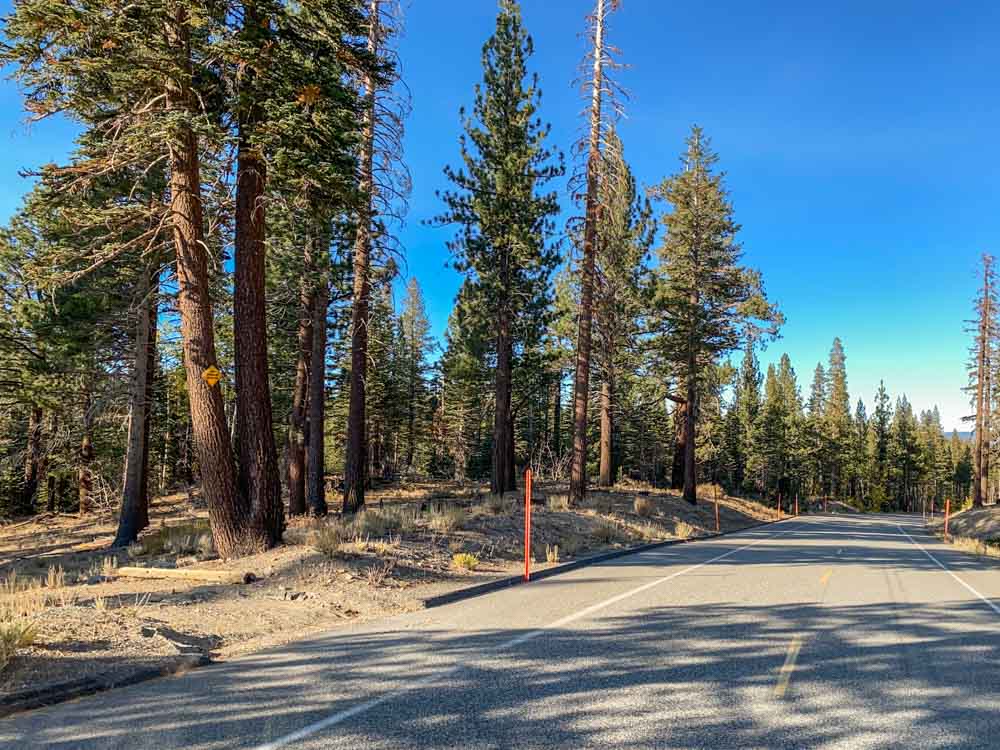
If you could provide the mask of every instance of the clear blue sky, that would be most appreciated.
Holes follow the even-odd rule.
[[[894,0],[816,4],[789,1],[673,3],[662,0],[626,0],[611,21],[610,37],[631,67],[619,77],[632,94],[620,132],[640,183],[649,186],[674,170],[688,126],[698,122],[711,136],[727,173],[748,262],[762,270],[769,293],[789,318],[782,337],[763,356],[765,363],[788,351],[806,391],[815,363],[825,360],[833,337],[840,335],[846,348],[851,395],[870,402],[881,377],[894,397],[905,392],[918,410],[938,403],[948,430],[969,410],[963,387],[967,342],[962,323],[969,316],[979,253],[995,250],[1000,223],[995,198],[1000,168],[1000,108],[995,83],[1000,64],[1000,7],[988,2],[937,3]],[[442,165],[457,162],[458,108],[472,104],[472,87],[480,78],[480,47],[493,28],[493,0],[413,0],[407,10],[407,32],[400,45],[405,77],[413,95],[413,113],[407,125],[406,156],[415,182],[409,219],[401,235],[408,254],[408,270],[423,286],[435,332],[442,333],[460,278],[447,267],[446,231],[421,225],[441,210],[434,191],[445,187]],[[591,0],[524,0],[524,17],[537,49],[531,65],[542,76],[542,116],[553,124],[554,143],[567,152],[579,132],[581,101],[571,84],[584,46],[579,34]],[[14,211],[26,186],[15,170],[64,156],[73,131],[66,123],[46,123],[25,131],[14,85],[0,85],[0,220]]]

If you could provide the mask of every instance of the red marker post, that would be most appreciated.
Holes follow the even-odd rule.
[[[524,544],[525,567],[524,574],[524,579],[527,583],[530,579],[531,549],[531,509],[532,487],[532,473],[529,467],[525,473],[525,479]]]
[[[949,526],[950,510],[950,498],[946,498],[945,516],[944,523],[944,537],[947,541],[949,534],[948,530]]]
[[[799,516],[799,503],[798,494],[796,494],[795,499],[795,516]]]

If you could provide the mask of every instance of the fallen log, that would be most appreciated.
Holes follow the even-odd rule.
[[[114,575],[129,577],[156,579],[176,579],[228,584],[245,584],[254,582],[257,578],[253,573],[247,572],[182,568],[123,567],[115,569]]]

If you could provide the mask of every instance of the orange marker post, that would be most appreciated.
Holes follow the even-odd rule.
[[[720,514],[718,497],[715,501],[715,509],[716,531],[717,533],[721,533]]]
[[[796,494],[795,499],[795,516],[799,516],[799,503],[798,494]]]
[[[531,549],[531,514],[532,484],[532,473],[529,467],[525,473],[525,518],[524,525],[524,550],[525,562],[524,579],[527,583],[530,579]]]
[[[783,515],[781,501],[781,496],[779,491],[777,498],[777,511],[780,518]]]
[[[949,535],[949,531],[950,505],[950,498],[946,498],[945,516],[944,523],[944,537],[947,541]]]

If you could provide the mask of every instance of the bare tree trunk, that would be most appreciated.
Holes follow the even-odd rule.
[[[306,423],[310,366],[313,346],[313,331],[312,318],[315,296],[315,271],[313,253],[313,238],[311,233],[306,239],[304,251],[304,272],[301,284],[298,332],[298,354],[287,450],[287,473],[290,515],[302,515],[306,513],[305,483]]]
[[[273,547],[281,538],[284,522],[277,454],[274,438],[268,367],[265,276],[265,258],[266,220],[264,198],[266,179],[266,165],[251,137],[261,115],[258,105],[251,103],[240,115],[236,183],[233,320],[236,397],[235,431],[238,460],[238,489],[249,505],[248,524],[254,528],[252,534],[263,541],[266,547]],[[256,4],[252,2],[243,2],[244,20],[243,37],[254,46],[260,44],[264,31]],[[253,66],[247,66],[243,85],[248,89],[243,98],[252,99],[255,95]]]
[[[326,359],[326,319],[329,296],[327,280],[323,278],[317,285],[314,296],[312,320],[312,346],[309,385],[308,424],[309,434],[307,472],[307,499],[311,514],[324,517],[328,511],[325,495],[325,381]]]
[[[367,453],[366,438],[366,383],[369,315],[371,230],[374,209],[373,196],[374,179],[373,168],[376,93],[374,78],[365,73],[364,82],[365,93],[361,143],[359,188],[363,197],[363,205],[359,211],[354,249],[353,268],[354,273],[350,391],[344,485],[343,513],[355,513],[365,505],[365,496]],[[369,19],[368,50],[374,56],[378,53],[380,0],[369,0]]]
[[[988,428],[990,396],[989,389],[990,305],[990,298],[992,293],[991,260],[989,256],[983,256],[983,282],[979,313],[979,332],[978,337],[976,395],[976,421],[974,455],[974,467],[976,475],[973,484],[973,505],[981,508],[988,495],[988,441]]]
[[[585,216],[580,291],[576,368],[574,384],[574,424],[573,459],[570,481],[570,502],[579,504],[583,501],[587,485],[587,431],[595,266],[598,176],[600,167],[601,115],[603,82],[605,0],[597,0],[594,25],[593,74],[591,88],[590,125],[586,183]]]
[[[606,365],[608,370],[601,384],[601,403],[600,446],[599,483],[600,487],[610,487],[613,483],[613,457],[612,453],[613,429],[612,401],[613,395],[613,376],[610,365]]]
[[[248,532],[246,521],[249,508],[238,492],[235,466],[228,433],[223,399],[218,385],[211,386],[201,377],[206,369],[217,364],[209,287],[201,196],[200,169],[197,137],[188,125],[180,123],[170,139],[170,206],[177,267],[178,301],[186,376],[191,412],[191,427],[201,475],[203,493],[208,504],[210,520],[217,549],[224,558],[263,551],[268,545],[268,538],[262,531]],[[169,42],[190,73],[189,25],[185,8],[179,7],[166,29]],[[194,108],[183,82],[167,78],[167,103],[170,108],[183,112]]]
[[[151,278],[151,270],[148,266],[143,270],[139,283],[140,308],[136,324],[134,372],[131,385],[129,422],[123,495],[117,532],[112,547],[125,547],[137,540],[139,532],[148,524],[148,455],[153,369],[155,363],[154,342],[156,327],[156,290]]]
[[[25,453],[24,470],[24,479],[20,494],[18,510],[28,513],[33,512],[39,481],[42,458],[42,409],[36,405],[32,405],[29,415],[29,420],[27,432],[27,448]]]

